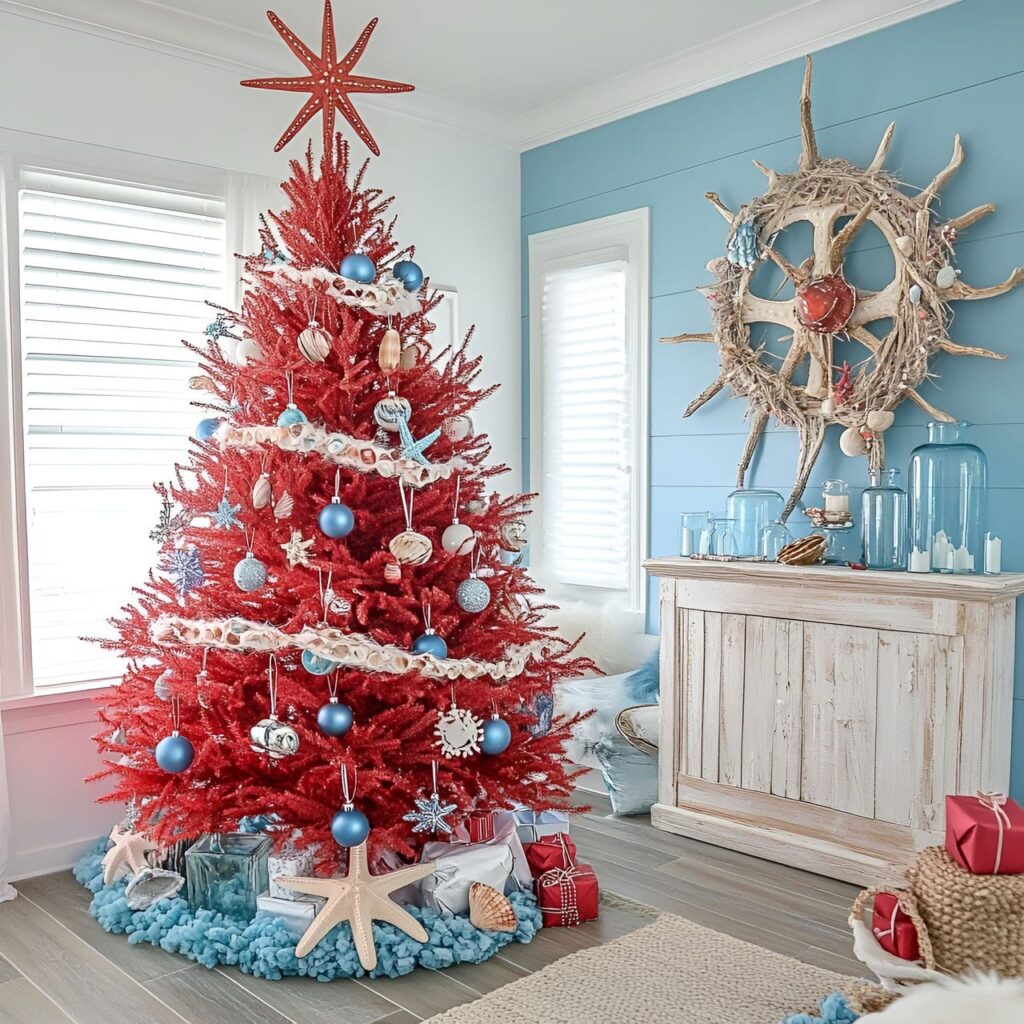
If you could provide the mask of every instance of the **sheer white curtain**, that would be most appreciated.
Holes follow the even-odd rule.
[[[237,309],[241,304],[243,289],[240,278],[242,269],[233,254],[249,255],[261,251],[262,247],[258,234],[260,215],[271,211],[278,212],[288,201],[280,189],[280,183],[274,179],[258,175],[231,172],[227,177],[225,194],[229,261],[229,301]]]
[[[9,864],[11,819],[7,783],[7,771],[5,755],[2,712],[0,712],[0,902],[11,900],[17,896],[17,891],[4,879]]]

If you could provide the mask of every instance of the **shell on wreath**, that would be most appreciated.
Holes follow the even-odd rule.
[[[515,932],[517,925],[517,919],[511,903],[506,896],[487,884],[475,881],[469,888],[469,915],[471,923],[476,927],[484,931]]]
[[[859,429],[855,427],[849,427],[842,432],[839,441],[839,445],[842,452],[849,457],[855,457],[864,454],[867,450],[867,444]]]
[[[313,364],[321,363],[325,361],[331,349],[330,338],[315,322],[311,322],[299,335],[297,341],[299,352],[306,361]]]
[[[432,554],[432,543],[429,538],[413,530],[406,530],[392,538],[388,546],[391,553],[399,563],[411,565],[421,565],[427,562]]]
[[[895,243],[897,248],[903,255],[908,256],[912,254],[914,246],[913,240],[910,236],[902,235],[895,239]]]
[[[294,500],[288,492],[284,491],[274,506],[274,517],[280,520],[289,518],[294,510]]]
[[[835,401],[831,396],[822,400],[820,404],[820,411],[822,416],[828,417],[833,415],[836,410],[836,405]]]
[[[908,295],[909,299],[912,304],[916,305],[921,302],[922,290],[920,286],[915,284],[909,288]]]
[[[942,267],[937,271],[935,279],[936,286],[941,289],[945,290],[950,288],[955,284],[957,276],[956,271],[953,267],[947,264]]]
[[[267,507],[270,503],[272,499],[272,490],[268,473],[261,473],[253,485],[252,492],[252,504],[254,509],[261,509]]]
[[[380,343],[378,351],[378,365],[383,372],[392,372],[399,368],[401,359],[401,337],[398,331],[393,328],[388,328],[385,332]]]
[[[883,432],[891,427],[895,419],[895,415],[892,411],[886,410],[875,410],[867,414],[866,421],[866,425],[869,430],[876,433]]]

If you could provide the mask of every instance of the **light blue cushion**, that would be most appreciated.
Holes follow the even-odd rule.
[[[614,814],[623,816],[647,813],[657,800],[658,782],[658,756],[645,753],[637,749],[616,733],[593,743],[592,749],[600,764],[602,777],[608,791]]]
[[[637,670],[626,677],[624,686],[632,704],[652,704],[658,702],[660,690],[660,670],[659,651],[656,649],[643,665]]]

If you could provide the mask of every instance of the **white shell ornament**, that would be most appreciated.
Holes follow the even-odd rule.
[[[425,563],[430,559],[433,550],[432,543],[429,538],[413,530],[406,530],[394,537],[389,543],[389,550],[399,563],[411,565],[420,565]]]
[[[866,419],[866,425],[872,432],[881,433],[891,427],[895,419],[895,415],[892,411],[886,410],[876,410],[868,413]]]
[[[290,517],[294,509],[294,500],[286,490],[278,500],[274,508],[274,514],[276,519],[286,519]]]
[[[468,555],[476,545],[476,537],[474,531],[466,525],[455,520],[442,532],[441,545],[446,552],[456,555]]]
[[[849,427],[840,434],[839,444],[842,453],[850,457],[855,457],[864,454],[867,449],[867,442],[856,427]]]
[[[456,590],[455,597],[460,608],[464,611],[475,614],[482,612],[489,604],[491,600],[491,591],[485,582],[474,572],[466,579],[460,582]]]
[[[314,320],[299,334],[297,343],[300,353],[306,361],[312,364],[321,363],[325,361],[331,349],[330,340],[328,336]]]
[[[409,418],[412,412],[410,403],[405,398],[398,396],[393,392],[389,392],[387,396],[376,403],[373,414],[375,422],[383,429],[394,432],[398,431],[400,422]]]
[[[937,287],[944,290],[950,288],[955,284],[957,275],[955,269],[951,266],[947,264],[940,268],[936,274],[935,280]]]
[[[392,372],[399,368],[401,359],[401,337],[398,331],[389,327],[385,332],[379,346],[378,355],[378,364],[383,372]]]
[[[258,477],[253,486],[252,491],[252,504],[254,509],[261,509],[267,507],[270,503],[272,499],[272,493],[269,475],[264,472]]]
[[[527,542],[526,534],[527,530],[526,523],[522,520],[517,519],[503,522],[499,528],[499,535],[502,548],[507,551],[514,552],[522,551],[526,546]]]
[[[297,752],[299,747],[299,737],[295,729],[290,725],[272,716],[257,722],[250,730],[250,747],[256,753],[266,753],[272,760],[278,760]]]
[[[439,712],[435,732],[438,738],[435,744],[446,758],[466,757],[479,752],[483,734],[482,722],[465,709],[461,709],[453,702],[449,710]]]
[[[472,420],[466,415],[457,415],[446,418],[442,424],[442,429],[446,437],[453,441],[459,441],[463,440],[472,434],[473,428]]]

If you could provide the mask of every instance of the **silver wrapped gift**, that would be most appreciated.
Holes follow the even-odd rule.
[[[269,883],[269,896],[287,900],[296,900],[300,898],[300,894],[277,883],[276,876],[308,877],[313,874],[315,847],[310,846],[300,850],[289,843],[279,852],[270,856],[268,861]]]
[[[424,905],[436,911],[463,914],[469,911],[469,889],[474,882],[482,882],[503,893],[513,868],[513,854],[508,844],[500,845],[491,843],[467,845],[453,845],[445,843],[428,843],[424,849],[423,860],[434,860],[434,872],[420,883]]]
[[[304,933],[326,901],[322,898],[308,895],[298,895],[287,898],[280,898],[265,894],[257,897],[257,916],[272,916],[282,920],[292,935],[297,939]]]

